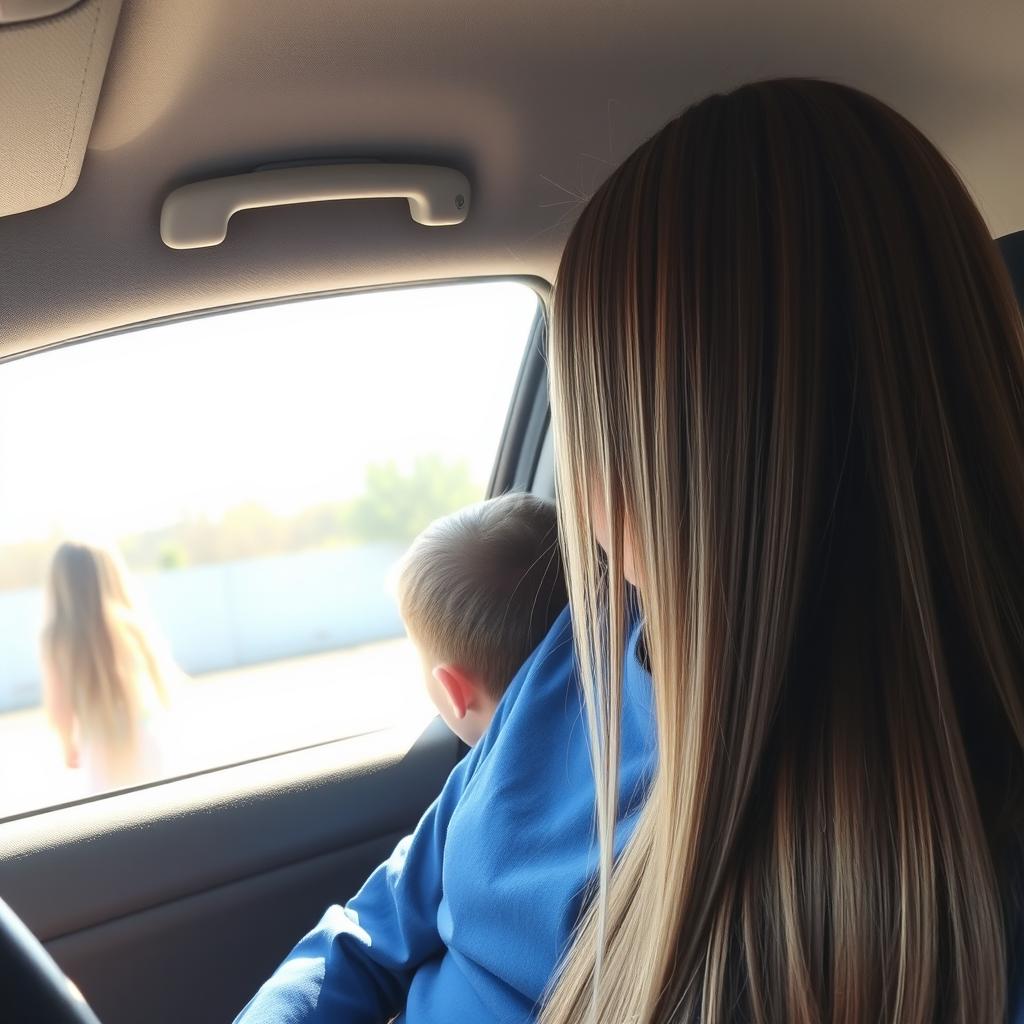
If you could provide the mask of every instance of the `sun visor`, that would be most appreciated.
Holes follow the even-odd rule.
[[[70,193],[78,181],[122,0],[83,0],[63,12],[31,20],[0,18],[0,216],[15,214],[54,203]]]

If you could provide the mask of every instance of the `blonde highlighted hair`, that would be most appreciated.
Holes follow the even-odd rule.
[[[981,218],[950,165],[912,125],[883,104],[849,88],[813,81],[774,81],[711,97],[686,111],[633,154],[588,203],[566,247],[555,291],[551,361],[559,507],[569,588],[594,740],[601,861],[597,891],[543,1009],[543,1024],[699,1022],[703,1024],[1003,1024],[1008,1002],[1008,944],[1020,920],[1017,893],[1024,801],[1024,337],[1010,281]],[[628,554],[638,585],[657,713],[658,765],[645,812],[618,863],[612,863]],[[591,524],[607,523],[606,560],[599,556]]]

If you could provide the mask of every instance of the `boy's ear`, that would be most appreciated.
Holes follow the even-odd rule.
[[[444,691],[451,706],[454,718],[459,721],[464,718],[467,712],[474,703],[477,689],[476,684],[465,671],[451,664],[443,664],[435,667],[432,674]]]

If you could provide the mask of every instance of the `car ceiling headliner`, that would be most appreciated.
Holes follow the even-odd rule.
[[[527,275],[552,280],[564,240],[583,199],[632,148],[688,103],[714,90],[777,75],[819,76],[858,85],[898,107],[936,141],[963,174],[996,235],[1024,227],[1024,190],[1018,185],[1024,160],[1024,5],[1017,0],[972,4],[957,0],[867,0],[857,5],[831,0],[701,0],[697,2],[414,0],[292,0],[284,4],[238,0],[125,0],[80,181],[69,197],[51,206],[0,220],[0,355],[159,317],[235,303],[314,291],[478,275]],[[185,182],[291,159],[349,157],[442,162],[466,171],[475,189],[471,217],[458,228],[425,228],[412,222],[402,201],[319,204],[243,213],[233,217],[226,243],[209,250],[171,251],[159,241],[159,206],[169,190]]]

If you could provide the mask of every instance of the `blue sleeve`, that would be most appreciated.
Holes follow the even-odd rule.
[[[441,901],[443,852],[449,820],[467,780],[469,756],[457,765],[437,800],[426,812],[412,835],[401,841],[390,858],[373,872],[358,893],[344,906],[330,906],[318,925],[297,944],[290,954],[237,1017],[235,1024],[325,1024],[329,1021],[350,1024],[383,1024],[402,1009],[413,974],[420,965],[445,950],[437,930],[437,913]]]

